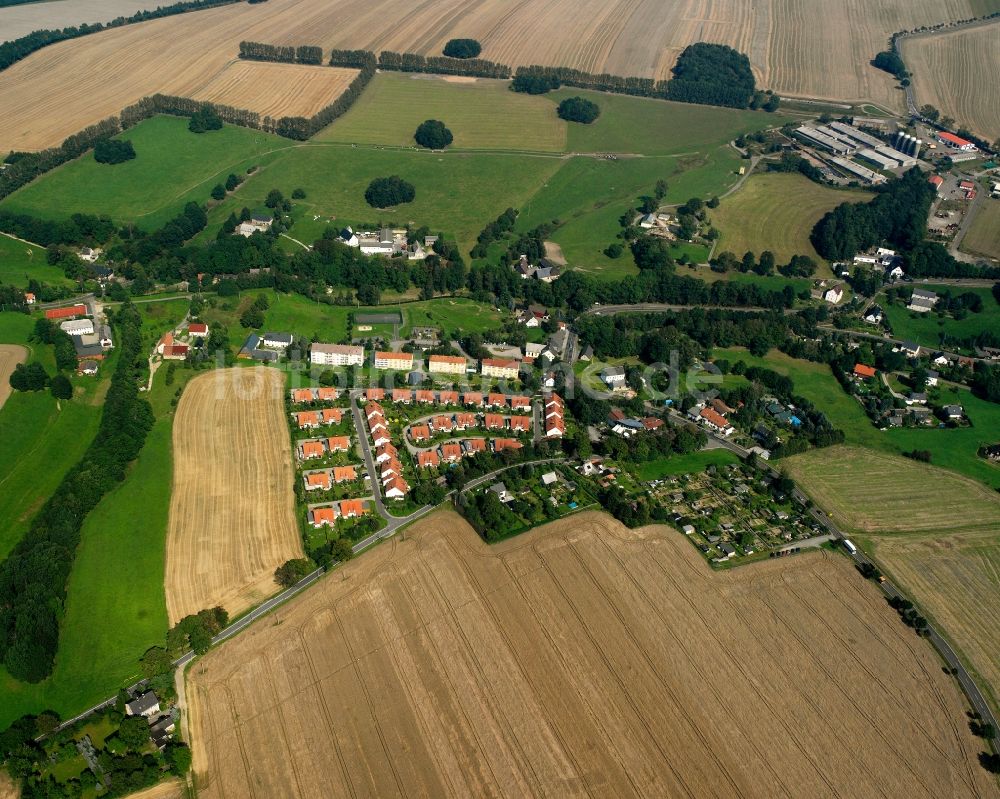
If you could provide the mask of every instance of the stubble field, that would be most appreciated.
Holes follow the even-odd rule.
[[[32,150],[56,144],[68,135],[153,92],[192,96],[219,75],[236,54],[240,40],[438,54],[451,36],[470,36],[482,41],[484,58],[514,65],[533,63],[568,66],[588,71],[665,78],[685,45],[698,41],[721,42],[747,53],[762,85],[784,93],[851,101],[863,99],[900,107],[903,99],[889,76],[868,65],[893,31],[973,16],[982,11],[980,0],[916,0],[903,4],[876,4],[855,0],[728,0],[709,4],[703,0],[614,0],[526,0],[513,8],[501,0],[472,4],[459,0],[431,0],[416,7],[404,0],[345,0],[333,4],[315,0],[273,0],[255,5],[238,4],[129,26],[48,47],[0,74],[0,106],[6,110],[0,129],[0,150]]]
[[[358,74],[358,70],[335,68],[320,69],[309,65],[242,61],[233,61],[211,80],[191,95],[193,99],[255,111],[263,117],[301,116],[310,117],[339,97]]]
[[[960,696],[926,644],[900,624],[873,587],[837,556],[820,553],[722,575],[713,573],[680,535],[664,527],[629,531],[603,514],[588,513],[489,548],[453,513],[440,513],[418,523],[408,534],[342,568],[306,595],[199,661],[187,675],[199,796],[621,796],[986,796],[996,790],[975,760],[979,747],[966,726]]]
[[[274,568],[291,558],[303,556],[293,508],[291,449],[283,402],[284,374],[272,368],[219,370],[191,380],[179,404],[173,430],[174,474],[168,529],[165,586],[169,619],[172,624],[189,614],[219,604],[235,615],[275,591]]]
[[[964,127],[992,142],[1000,135],[1000,94],[996,89],[995,75],[1000,74],[1000,20],[964,29],[902,40],[902,53],[907,67],[913,74],[913,84],[919,104],[929,103]]]
[[[0,407],[1,409],[12,391],[8,380],[18,364],[24,362],[28,354],[26,349],[19,345],[0,344]]]
[[[870,546],[878,562],[940,627],[953,642],[996,710],[1000,693],[1000,503],[1000,495],[975,481],[904,458],[845,447],[835,447],[790,458],[788,464],[790,474],[844,529]]]
[[[988,199],[977,213],[967,233],[962,242],[962,249],[978,255],[984,255],[1000,261],[1000,200]]]

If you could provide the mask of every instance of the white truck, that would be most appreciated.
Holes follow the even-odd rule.
[[[842,542],[845,548],[851,555],[855,555],[858,551],[856,546],[848,539],[844,538]]]

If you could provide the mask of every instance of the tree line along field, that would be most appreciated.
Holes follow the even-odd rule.
[[[994,200],[988,200],[982,205],[977,212],[968,231],[962,241],[961,248],[968,252],[1000,260],[1000,201]]]
[[[736,0],[710,4],[684,0],[666,6],[659,0],[527,0],[513,9],[500,0],[471,5],[461,0],[433,0],[416,8],[403,0],[380,0],[348,8],[315,0],[274,0],[251,6],[240,4],[139,23],[47,47],[0,74],[0,105],[6,112],[0,131],[0,150],[41,148],[57,144],[69,134],[113,114],[142,97],[158,92],[191,97],[216,77],[237,52],[240,40],[333,48],[407,51],[436,55],[455,34],[476,38],[483,44],[482,57],[514,66],[531,63],[579,68],[591,72],[666,78],[683,47],[697,41],[720,42],[747,53],[760,83],[781,93],[844,100],[868,100],[899,108],[903,101],[891,78],[868,64],[893,31],[974,16],[979,10],[980,0],[920,0],[888,7],[856,0],[769,0],[764,3]]]
[[[187,386],[179,404],[173,432],[174,475],[170,501],[165,584],[167,608],[172,625],[188,614],[220,605],[234,616],[274,592],[273,571],[288,559],[301,556],[301,542],[294,515],[292,454],[284,405],[285,374],[277,369],[221,369],[195,378]]]
[[[1000,706],[1000,580],[1000,497],[980,483],[925,464],[895,456],[847,447],[835,447],[794,456],[786,462],[795,481],[846,531],[867,544],[880,563],[912,599],[936,621],[958,649],[995,708]]]
[[[249,110],[275,119],[285,116],[311,117],[339,97],[358,74],[358,70],[339,68],[319,69],[303,64],[269,63],[237,60],[229,64],[218,74],[191,95],[192,99]]]
[[[994,789],[975,759],[980,745],[965,725],[962,697],[927,645],[901,624],[873,587],[836,554],[820,553],[715,575],[677,531],[652,527],[632,532],[599,512],[583,514],[489,547],[454,513],[440,513],[416,523],[404,540],[376,549],[276,612],[273,625],[258,625],[198,661],[189,672],[187,689],[199,796],[431,795],[436,796],[759,796],[788,795],[982,796]]]
[[[952,117],[960,125],[990,141],[1000,136],[1000,99],[995,89],[995,76],[1000,73],[1000,50],[996,47],[1000,36],[1000,21],[992,21],[986,24],[902,40],[901,51],[908,70],[913,74],[913,84],[918,104],[928,103],[939,109],[944,116]]]
[[[40,29],[56,29],[88,23],[108,22],[118,17],[130,15],[139,10],[152,10],[163,4],[155,0],[50,0],[46,2],[33,2],[0,8],[0,28],[4,40],[13,40]]]
[[[759,254],[767,249],[773,252],[779,264],[786,263],[794,254],[808,255],[817,261],[821,260],[810,241],[809,236],[814,226],[825,213],[844,202],[864,202],[872,197],[867,193],[838,190],[816,184],[801,175],[789,173],[766,173],[751,176],[735,193],[725,198],[719,207],[710,213],[713,224],[719,229],[721,236],[716,248],[719,252],[729,250],[741,257],[747,250]]]

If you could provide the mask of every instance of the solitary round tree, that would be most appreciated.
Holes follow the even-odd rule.
[[[596,120],[600,113],[599,107],[593,102],[580,97],[572,97],[564,100],[559,104],[557,113],[559,117],[565,120],[579,122],[585,124],[589,124]]]
[[[440,120],[427,120],[419,125],[414,135],[415,141],[421,146],[429,149],[442,150],[453,142],[453,136],[450,130]]]
[[[476,39],[452,39],[447,42],[443,50],[444,55],[449,57],[463,59],[469,59],[478,57],[482,49],[480,44]]]
[[[412,202],[415,196],[415,187],[397,175],[388,177],[376,178],[370,183],[365,193],[365,199],[372,207],[384,208],[404,203]]]

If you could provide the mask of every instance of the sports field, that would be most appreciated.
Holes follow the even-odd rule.
[[[199,610],[221,605],[233,616],[275,592],[274,570],[288,559],[301,556],[301,542],[293,511],[291,446],[284,409],[284,373],[270,368],[217,370],[190,381],[179,404],[173,431],[174,468],[167,539],[165,590],[170,623]]]
[[[0,283],[26,288],[30,278],[52,285],[64,285],[69,283],[60,267],[52,266],[47,263],[45,249],[10,237],[0,233]]]
[[[994,199],[987,199],[977,213],[962,242],[961,248],[968,252],[1000,260],[1000,200]]]
[[[712,221],[722,234],[717,247],[718,252],[729,250],[740,257],[749,250],[757,255],[766,250],[771,250],[779,264],[787,263],[793,255],[807,255],[819,262],[819,257],[808,238],[813,227],[825,213],[843,202],[864,202],[872,197],[868,193],[844,191],[821,186],[798,174],[778,173],[764,173],[751,176],[738,191],[723,200],[719,208],[709,212]]]
[[[56,219],[66,218],[72,213],[87,213],[110,216],[116,223],[135,222],[148,230],[162,225],[181,210],[186,201],[208,202],[211,188],[232,173],[242,174],[267,152],[293,147],[291,141],[248,129],[227,125],[221,130],[200,134],[189,133],[186,119],[167,116],[158,116],[144,121],[120,136],[132,141],[137,154],[136,159],[115,165],[98,164],[90,153],[49,173],[6,198],[0,205],[5,210]]]
[[[939,317],[935,312],[919,313],[908,311],[905,307],[894,304],[887,304],[883,306],[895,338],[913,341],[927,347],[940,347],[942,334],[960,338],[975,337],[984,332],[1000,330],[1000,305],[994,297],[990,289],[959,286],[936,286],[928,285],[928,289],[940,292],[947,290],[953,295],[972,293],[980,295],[984,309],[977,313],[970,312],[962,319],[955,319],[949,316]]]
[[[430,0],[417,6],[403,0],[379,0],[346,6],[315,0],[272,0],[255,5],[237,4],[127,26],[47,47],[0,74],[0,151],[38,149],[58,144],[68,135],[156,92],[189,97],[209,82],[236,56],[241,39],[284,44],[311,43],[325,48],[365,48],[437,55],[452,36],[470,36],[483,43],[482,57],[514,66],[531,63],[570,67],[596,73],[666,78],[684,46],[700,40],[728,44],[748,54],[760,85],[788,95],[847,101],[872,101],[902,110],[903,98],[891,77],[868,63],[893,32],[981,14],[983,0],[915,0],[888,6],[857,0],[770,0],[766,3],[726,0],[709,4],[688,2],[665,4],[660,0],[527,0],[515,6],[501,0],[471,4],[463,0]]]
[[[941,469],[904,458],[847,447],[836,447],[797,455],[785,462],[798,484],[846,530],[872,549],[879,563],[930,616],[940,623],[944,633],[955,643],[995,707],[1000,707],[1000,589],[1000,496],[979,483]]]
[[[902,55],[909,71],[914,74],[913,83],[918,105],[929,103],[939,109],[942,114],[956,120],[957,124],[993,142],[1000,134],[1000,98],[990,77],[1000,74],[1000,50],[996,47],[1000,36],[1000,21],[995,21],[962,29],[902,40]]]
[[[663,526],[630,531],[603,514],[585,513],[489,548],[452,512],[419,521],[405,539],[369,552],[250,631],[211,652],[187,673],[198,796],[598,796],[984,796],[994,789],[975,758],[981,744],[969,733],[958,687],[941,669],[930,647],[901,624],[876,591],[839,556],[822,552],[715,575],[681,535]]]
[[[335,68],[318,68],[309,65],[247,61],[238,60],[229,64],[206,84],[190,95],[192,99],[254,111],[265,117],[276,119],[285,116],[311,117],[339,97],[358,74],[358,70]]]
[[[390,72],[382,72],[375,77],[349,112],[318,134],[314,140],[400,146],[415,146],[413,135],[418,125],[428,119],[442,120],[454,135],[453,148],[561,152],[566,149],[567,123],[559,118],[550,102],[543,98],[510,92],[508,81]]]

